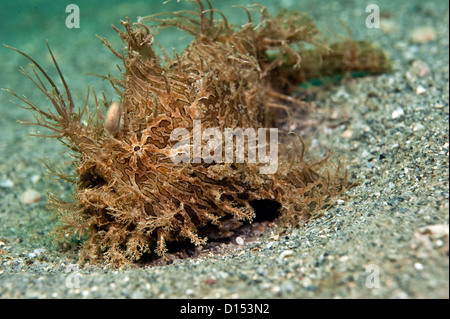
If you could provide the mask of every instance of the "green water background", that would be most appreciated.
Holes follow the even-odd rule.
[[[434,224],[448,224],[448,59],[449,50],[448,1],[376,1],[381,11],[381,17],[394,23],[395,31],[386,35],[381,29],[367,29],[365,25],[367,1],[357,0],[327,1],[306,0],[302,1],[258,1],[275,14],[280,8],[300,10],[309,13],[332,40],[347,34],[343,25],[347,25],[356,39],[369,39],[379,44],[393,61],[394,71],[390,74],[341,84],[318,96],[317,103],[327,108],[349,113],[351,121],[341,125],[329,132],[313,131],[311,136],[319,145],[344,155],[348,159],[350,172],[362,180],[360,186],[349,192],[342,205],[331,208],[323,219],[314,221],[306,228],[294,231],[289,236],[264,239],[273,243],[269,250],[264,241],[252,251],[245,251],[201,261],[189,260],[178,265],[118,273],[85,270],[82,289],[94,297],[116,296],[141,297],[281,297],[448,297],[448,256],[435,249],[425,255],[411,248],[414,242],[414,231],[419,227]],[[12,187],[0,187],[0,241],[6,243],[0,271],[0,296],[51,298],[55,297],[82,297],[81,291],[69,291],[64,284],[66,278],[64,264],[76,262],[77,253],[61,252],[48,234],[57,222],[45,205],[47,189],[66,199],[71,193],[70,185],[48,179],[40,159],[46,159],[61,165],[70,158],[58,154],[64,149],[57,141],[26,136],[37,131],[37,127],[19,125],[16,120],[33,120],[31,114],[9,102],[12,96],[0,91],[0,184],[7,180],[14,182]],[[107,82],[86,73],[117,74],[118,59],[94,35],[105,37],[118,49],[122,43],[111,27],[127,16],[134,22],[138,16],[173,10],[183,5],[175,2],[152,1],[1,1],[0,6],[0,42],[18,48],[33,57],[56,79],[56,74],[45,44],[48,40],[69,85],[77,105],[84,104],[87,85],[94,85],[97,92],[104,91],[108,98],[115,99],[115,93]],[[10,87],[41,105],[49,104],[29,80],[18,72],[20,66],[28,67],[29,62],[22,56],[0,45],[0,88]],[[230,5],[252,3],[253,1],[213,1],[215,8],[222,10],[232,22],[246,23],[245,12]],[[173,46],[180,52],[190,41],[183,33],[167,30],[156,38],[169,51]],[[409,40],[410,30],[420,26],[433,26],[437,36],[436,41],[422,45],[412,44]],[[368,290],[364,285],[366,264],[379,264],[383,272],[381,289]],[[421,60],[431,68],[431,76],[411,83],[404,77],[414,60]],[[81,29],[66,29],[66,6],[70,3],[78,3],[81,13]],[[43,194],[43,200],[31,206],[21,203],[20,196],[29,187]],[[48,250],[42,261],[28,257],[29,253],[41,248]],[[201,284],[212,273],[217,273],[217,285],[208,287]],[[395,121],[390,114],[401,106],[406,114]],[[278,257],[283,250],[293,250],[293,257],[280,261]],[[417,96],[414,88],[419,84],[426,88],[428,94]],[[352,130],[353,138],[342,138],[344,130]],[[151,289],[145,290],[145,283],[150,283]]]

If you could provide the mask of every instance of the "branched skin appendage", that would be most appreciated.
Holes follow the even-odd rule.
[[[294,225],[308,219],[346,187],[345,176],[338,170],[332,174],[328,172],[325,162],[309,163],[304,160],[301,143],[280,144],[278,170],[273,174],[260,174],[258,163],[173,163],[170,152],[178,141],[171,140],[171,132],[180,127],[193,133],[195,121],[201,121],[202,128],[276,128],[290,108],[305,108],[306,104],[289,96],[296,85],[314,77],[352,71],[385,72],[391,67],[383,52],[367,43],[351,41],[326,46],[311,19],[305,14],[281,12],[277,17],[270,17],[264,7],[260,7],[260,20],[255,22],[249,10],[244,8],[249,18],[248,23],[240,27],[229,24],[223,15],[199,0],[197,13],[179,11],[164,19],[157,15],[146,17],[133,25],[128,19],[121,22],[125,31],[114,28],[126,45],[121,54],[101,39],[124,64],[124,71],[120,78],[107,77],[121,96],[121,102],[114,102],[103,116],[94,90],[97,109],[92,115],[86,112],[89,96],[81,109],[75,111],[70,92],[57,66],[65,87],[64,97],[36,62],[21,52],[35,64],[39,71],[33,70],[36,80],[29,76],[54,105],[58,114],[49,114],[27,99],[9,91],[24,102],[35,113],[38,123],[54,131],[55,136],[75,152],[77,177],[74,203],[65,203],[52,196],[52,205],[58,210],[62,226],[58,230],[59,234],[86,234],[86,239],[80,255],[82,261],[103,262],[119,266],[139,259],[145,254],[154,252],[163,257],[167,249],[166,243],[188,239],[196,245],[203,245],[207,239],[199,234],[204,226],[214,224],[219,230],[226,217],[251,221],[255,216],[251,201],[261,199],[273,200],[281,204],[280,221]],[[161,27],[177,27],[195,36],[194,40],[183,53],[172,60],[166,56],[166,64],[154,52],[154,39],[147,22],[156,22]],[[38,76],[40,72],[54,89],[48,90]],[[295,158],[288,156],[290,148],[302,149]],[[303,49],[306,43],[316,49]],[[222,16],[220,20],[214,20],[214,14]]]

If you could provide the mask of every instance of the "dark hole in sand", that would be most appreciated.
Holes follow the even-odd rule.
[[[215,254],[219,255],[243,246],[239,245],[235,239],[240,236],[244,241],[244,245],[256,241],[272,228],[276,219],[279,217],[281,205],[278,202],[270,200],[254,200],[249,203],[255,211],[255,217],[251,223],[247,222],[239,222],[230,216],[224,219],[224,229],[220,229],[214,225],[206,225],[199,234],[202,237],[208,237],[208,242],[202,247],[197,247],[188,240],[167,243],[168,252],[167,250],[165,261],[154,254],[144,254],[138,263],[142,265],[159,265],[168,264],[188,258],[192,258],[204,255]]]
[[[279,211],[281,207],[280,203],[270,200],[255,200],[251,202],[250,203],[253,208],[254,208],[255,212],[255,218],[253,222],[273,221],[279,217],[280,213]]]

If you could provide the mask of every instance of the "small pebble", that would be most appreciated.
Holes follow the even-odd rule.
[[[14,184],[10,179],[6,178],[7,179],[2,179],[0,182],[0,187],[5,188],[10,188],[14,186]]]
[[[449,237],[449,225],[443,224],[437,224],[435,225],[431,225],[422,227],[417,230],[419,233],[429,235],[436,238],[439,237]]]
[[[423,270],[424,268],[422,264],[417,262],[414,264],[414,268],[417,270]]]
[[[38,256],[47,250],[43,248],[39,248],[34,250],[33,249],[33,253],[37,255]]]
[[[293,251],[291,250],[286,250],[284,251],[280,254],[279,259],[282,260],[286,258],[292,257],[293,255]]]
[[[436,39],[436,31],[433,27],[427,26],[422,26],[424,27],[419,27],[412,30],[410,34],[410,38],[413,43],[421,43],[421,44],[433,41]]]
[[[312,280],[308,277],[306,277],[302,279],[302,283],[303,287],[306,287],[304,288],[308,287],[312,285]]]
[[[236,243],[239,245],[244,245],[244,239],[241,237],[237,237],[236,239]]]
[[[396,293],[394,297],[400,299],[408,299],[409,297],[407,293],[403,291],[400,291]]]
[[[275,286],[271,288],[271,291],[274,293],[278,293],[282,290],[281,289],[279,286]]]
[[[424,77],[430,75],[430,70],[427,64],[422,61],[418,60],[417,60],[415,61],[414,61],[409,71],[411,74],[420,77]]]
[[[443,247],[445,243],[444,242],[443,240],[438,239],[437,241],[436,239],[435,245],[438,247]]]
[[[266,247],[267,249],[271,249],[276,243],[277,242],[272,241],[268,243]]]
[[[414,132],[419,131],[421,131],[425,129],[425,126],[420,123],[418,123],[413,126],[413,130]]]
[[[391,34],[391,33],[395,32],[396,28],[394,21],[388,19],[384,19],[383,21],[382,19],[380,26],[382,31],[387,34]]]
[[[392,116],[392,119],[397,119],[403,116],[404,115],[404,111],[403,108],[400,107],[398,108],[393,112],[391,116]]]
[[[25,204],[32,204],[40,201],[42,198],[41,194],[37,191],[33,189],[29,189],[27,190],[21,194],[20,199],[21,202]]]
[[[426,93],[427,92],[425,88],[423,86],[419,85],[416,89],[416,95],[421,95]]]
[[[343,138],[348,139],[352,137],[353,133],[354,132],[350,130],[346,130],[342,133],[342,137],[345,137]]]
[[[185,295],[193,295],[194,294],[194,290],[190,289],[187,289],[185,293],[187,294]]]
[[[33,175],[31,178],[31,182],[34,184],[36,184],[40,179],[40,175],[36,174],[37,175]]]

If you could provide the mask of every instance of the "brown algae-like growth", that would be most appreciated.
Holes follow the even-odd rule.
[[[194,1],[196,9],[140,18],[139,23],[121,22],[122,30],[114,28],[124,42],[124,48],[118,51],[102,40],[123,63],[123,72],[118,77],[106,76],[120,95],[120,101],[112,103],[104,113],[100,107],[108,102],[100,103],[94,92],[96,112],[89,112],[89,98],[78,108],[49,47],[50,54],[64,87],[61,91],[39,64],[26,54],[16,49],[33,63],[33,76],[23,71],[47,97],[54,109],[39,106],[11,90],[7,90],[23,102],[34,114],[38,124],[53,131],[53,136],[69,148],[75,157],[76,180],[55,172],[61,179],[75,184],[73,202],[65,202],[51,194],[49,203],[58,213],[60,224],[56,232],[64,238],[70,235],[82,236],[84,243],[80,252],[80,261],[100,262],[117,266],[140,260],[144,255],[153,254],[164,258],[168,243],[189,240],[196,245],[203,245],[207,240],[207,229],[219,232],[227,220],[250,221],[256,216],[251,201],[270,200],[280,204],[279,222],[294,226],[302,223],[319,211],[345,188],[345,175],[328,168],[325,160],[313,163],[303,159],[304,147],[300,138],[279,131],[279,143],[273,144],[268,128],[279,128],[288,122],[291,109],[307,110],[307,104],[290,96],[297,85],[313,78],[357,71],[378,73],[390,70],[390,63],[381,50],[367,42],[350,40],[331,44],[325,43],[309,15],[285,11],[271,17],[263,6],[256,5],[242,9],[248,16],[248,23],[238,26],[230,24],[221,12],[212,8],[210,1]],[[194,40],[181,54],[157,56],[154,49],[156,29],[168,27],[179,28],[194,36]],[[263,132],[267,128],[267,136],[258,135],[258,159],[271,157],[276,149],[275,170],[268,169],[268,160],[250,160],[256,149],[251,147],[257,137],[247,132]],[[231,131],[233,161],[227,161],[225,140],[208,136]]]

